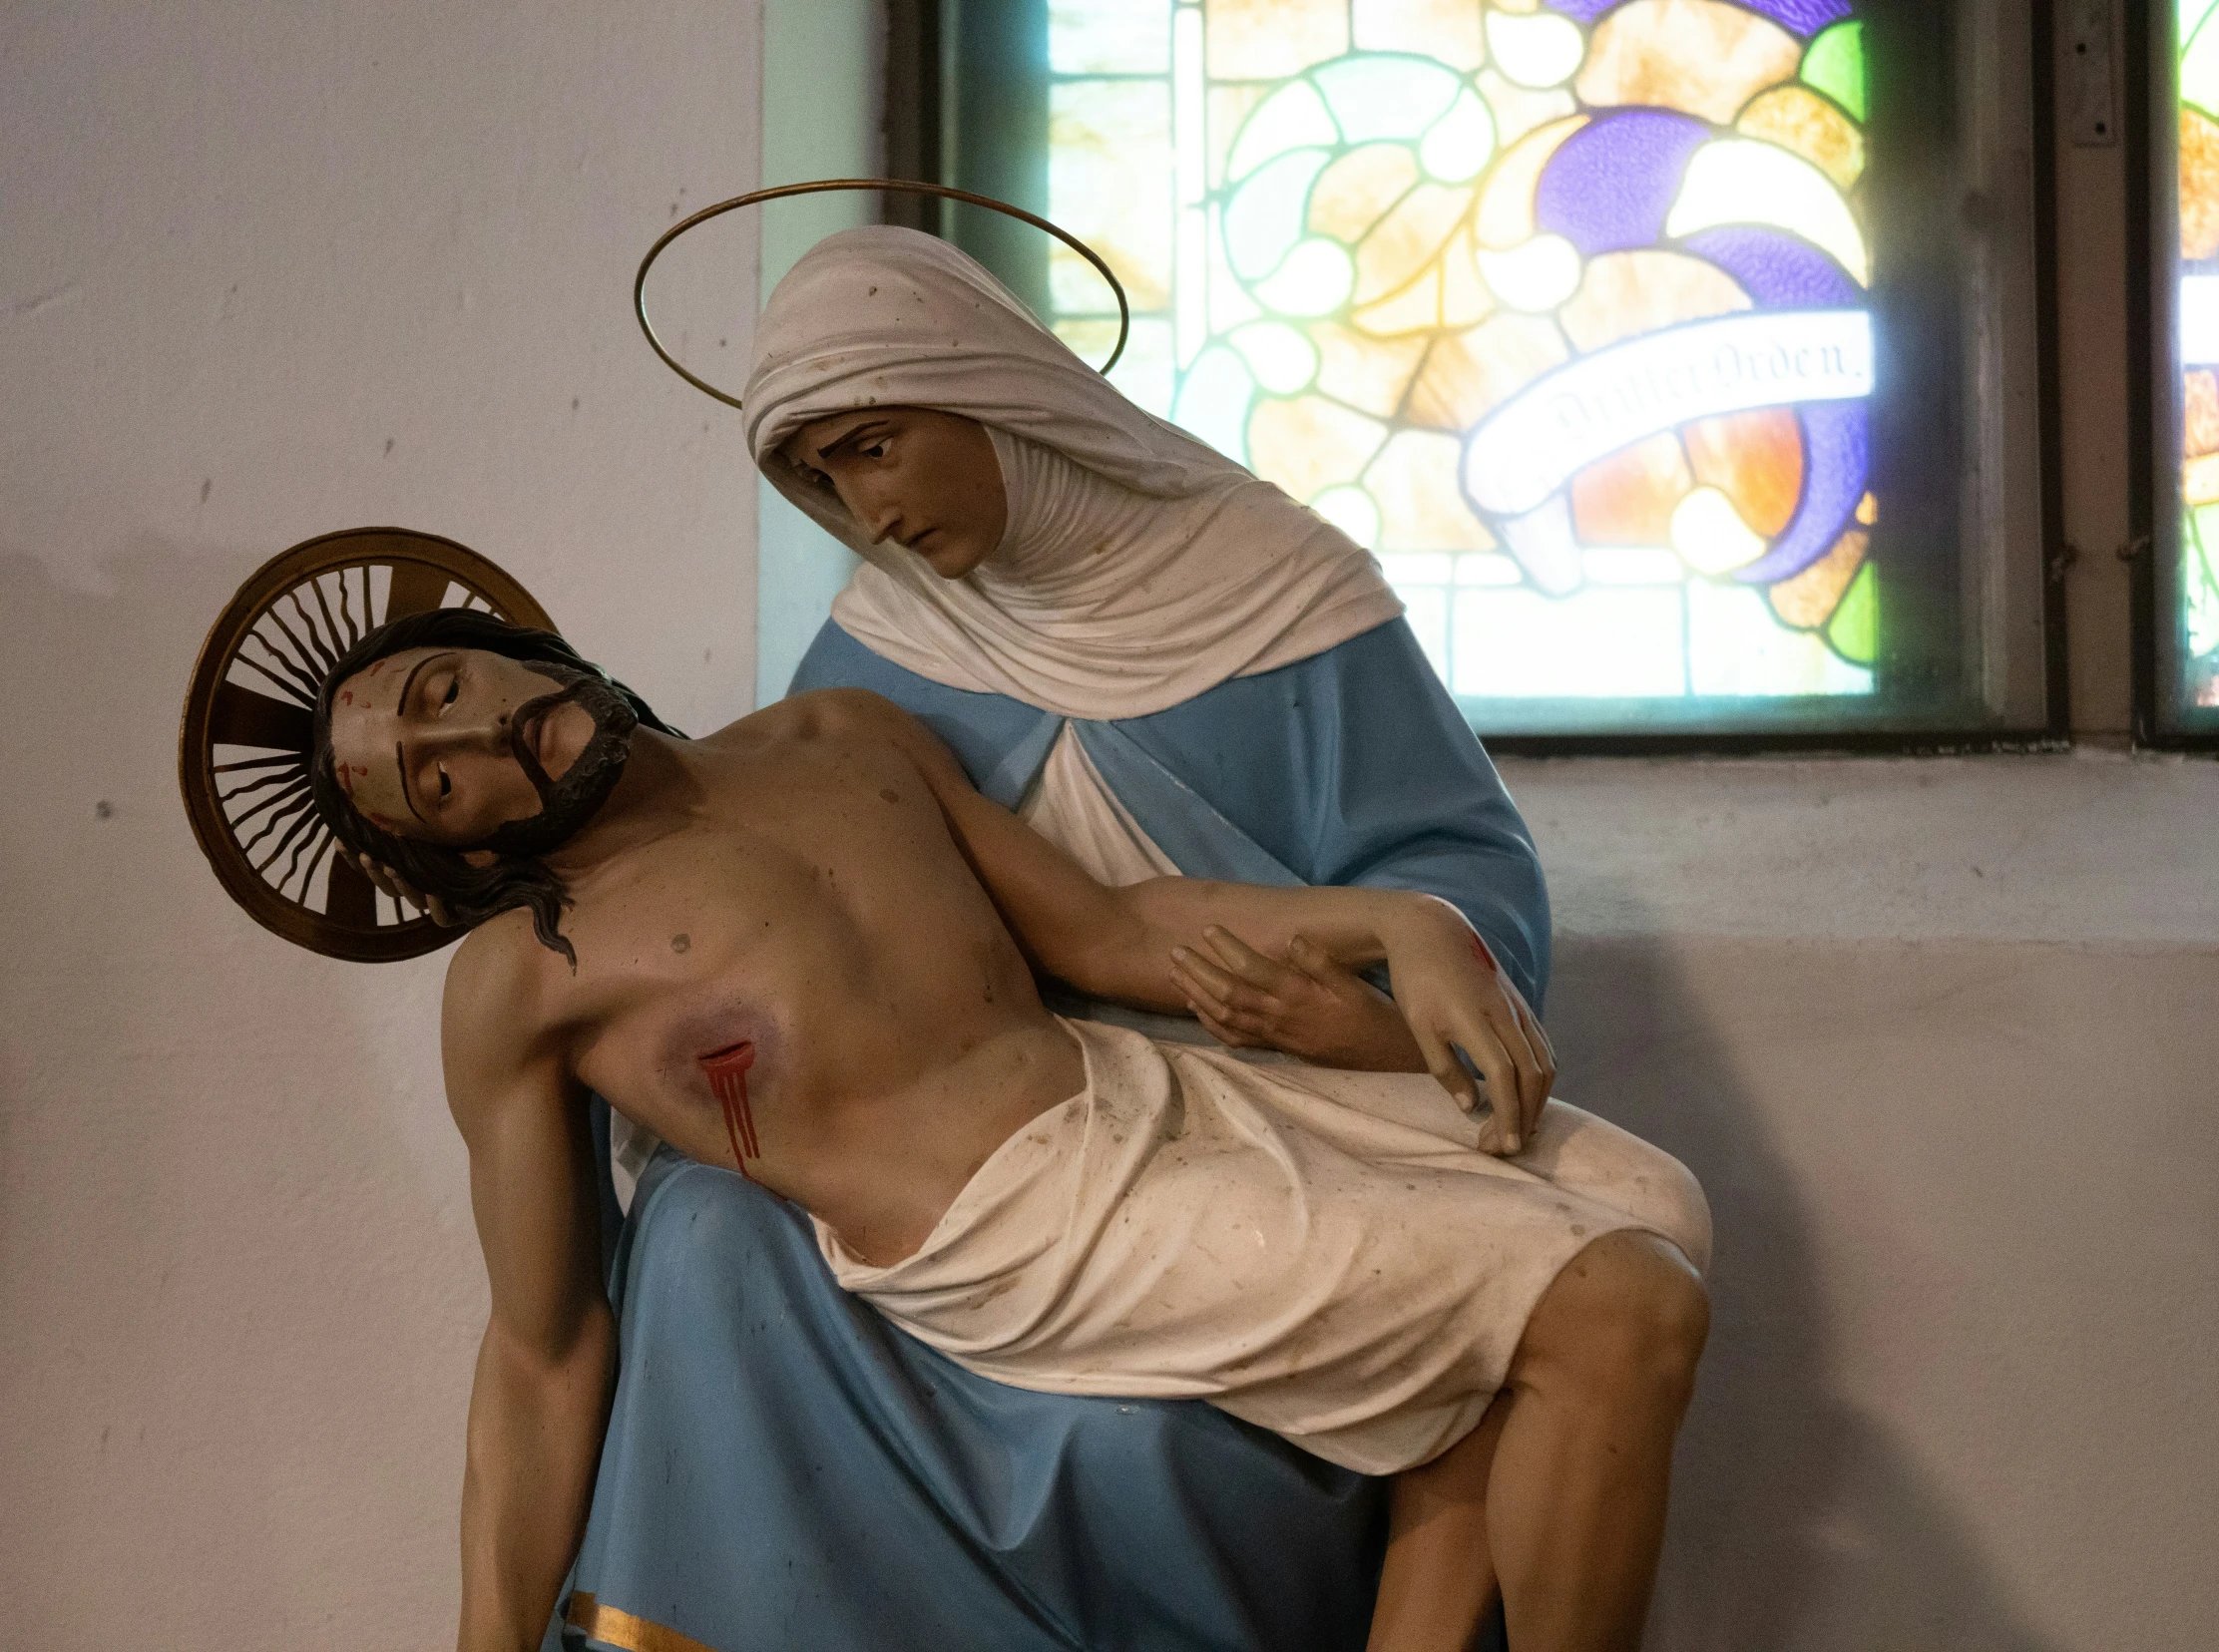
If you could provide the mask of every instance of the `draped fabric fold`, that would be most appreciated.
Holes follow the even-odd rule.
[[[1544,1004],[1551,962],[1549,899],[1533,841],[1501,779],[1427,662],[1407,624],[1397,620],[1288,667],[1226,681],[1183,704],[1142,718],[1073,719],[1006,696],[953,689],[887,659],[828,621],[797,669],[791,692],[846,685],[871,689],[917,715],[953,749],[985,795],[1020,809],[1066,727],[1073,728],[1112,799],[1183,875],[1271,885],[1358,885],[1416,890],[1442,897],[1463,911],[1536,1011]],[[1099,1016],[1171,1037],[1198,1037],[1193,1022],[1117,1012]],[[1059,821],[1036,820],[1043,832],[1072,847]]]
[[[1031,1395],[978,1377],[896,1329],[832,1282],[805,1214],[729,1172],[691,1162],[664,1148],[647,1168],[615,1264],[623,1364],[585,1540],[542,1652],[659,1652],[691,1644],[721,1652],[1077,1652],[1097,1648],[1272,1652],[1288,1646],[1354,1652],[1364,1644],[1384,1541],[1382,1482],[1335,1467],[1203,1404]]]
[[[833,606],[840,624],[880,655],[947,686],[1009,695],[1066,715],[1099,719],[1139,716],[1174,706],[1228,678],[1267,671],[1312,656],[1403,612],[1368,552],[1276,487],[1124,399],[968,256],[942,240],[912,230],[877,225],[826,237],[778,283],[758,325],[753,366],[743,394],[749,447],[766,480],[867,562]],[[968,576],[947,581],[906,549],[873,544],[833,493],[813,483],[778,451],[792,431],[831,413],[894,405],[934,408],[976,419],[991,435],[1011,509],[1002,545]]]
[[[1135,408],[965,255],[936,238],[879,226],[827,237],[780,282],[761,318],[744,398],[748,445],[771,485],[866,560],[798,669],[792,688],[872,688],[924,719],[951,746],[980,790],[1124,880],[1160,870],[1270,884],[1362,884],[1429,891],[1458,905],[1537,1008],[1550,970],[1548,905],[1534,848],[1497,774],[1432,671],[1372,558],[1328,523],[1189,436]],[[545,1649],[615,1646],[594,1625],[640,1622],[724,1652],[861,1648],[1351,1650],[1365,1644],[1384,1540],[1384,1482],[1334,1467],[1205,1404],[1029,1394],[967,1373],[838,1290],[802,1214],[741,1179],[663,1151],[647,1166],[614,1265],[623,1358],[591,1515],[568,1597],[583,1602],[575,1625],[557,1613]],[[786,435],[821,416],[896,404],[958,412],[987,427],[1011,509],[1003,542],[972,575],[949,582],[900,548],[872,546],[839,502],[780,456]],[[1059,1000],[1056,1009],[1193,1039],[1197,1024]]]

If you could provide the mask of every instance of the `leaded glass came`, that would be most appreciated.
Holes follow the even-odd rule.
[[[1868,548],[1882,506],[1871,487],[1867,405],[1876,373],[1863,199],[1867,78],[1861,20],[1848,0],[1053,0],[1049,15],[1049,213],[1107,253],[1138,312],[1120,386],[1300,498],[1379,553],[1437,669],[1465,698],[1869,696],[1881,615]],[[1080,350],[1100,350],[1111,327],[1099,280],[1059,248],[1048,282],[1054,323]]]

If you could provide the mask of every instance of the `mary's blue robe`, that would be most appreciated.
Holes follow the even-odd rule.
[[[888,1325],[833,1284],[802,1213],[731,1173],[663,1153],[648,1167],[610,1262],[620,1320],[621,1372],[586,1536],[547,1647],[682,1648],[671,1631],[718,1652],[1121,1648],[1227,1652],[1363,1646],[1385,1537],[1384,1483],[1337,1468],[1199,1402],[1121,1401],[1029,1394],[978,1378]],[[1152,716],[1076,724],[1089,756],[1138,824],[1185,874],[1273,884],[1349,884],[1426,890],[1458,905],[1537,1009],[1549,973],[1549,910],[1538,859],[1516,806],[1400,620],[1281,670],[1233,680]],[[985,794],[1014,807],[1046,760],[1067,719],[1013,699],[949,688],[890,663],[828,621],[799,667],[790,690],[865,686],[905,706],[947,740]]]

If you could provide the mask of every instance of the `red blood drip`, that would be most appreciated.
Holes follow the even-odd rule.
[[[1499,974],[1499,967],[1489,948],[1477,933],[1471,933],[1468,938],[1468,944],[1476,960],[1491,974]]]
[[[750,1180],[744,1161],[760,1155],[750,1109],[746,1076],[754,1058],[754,1046],[747,1040],[701,1056],[697,1058],[721,1107],[738,1171]]]

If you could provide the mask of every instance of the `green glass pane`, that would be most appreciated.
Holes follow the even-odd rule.
[[[1049,54],[1051,71],[1058,74],[1159,74],[1168,70],[1170,0],[1052,0],[1049,9]]]
[[[1347,142],[1415,138],[1448,110],[1462,85],[1456,76],[1437,64],[1410,57],[1353,55],[1319,69],[1314,77]]]
[[[2191,513],[2190,529],[2184,545],[2182,580],[2184,632],[2190,657],[2206,655],[2219,646],[2219,505],[2205,505]]]
[[[1285,155],[1256,171],[1237,188],[1225,211],[1222,228],[1232,267],[1245,280],[1257,280],[1275,270],[1302,234],[1310,188],[1328,161],[1327,151],[1312,149]]]
[[[1830,26],[1813,40],[1804,57],[1800,76],[1805,82],[1830,97],[1859,121],[1867,119],[1867,79],[1861,22],[1847,21]]]
[[[2186,47],[2215,5],[2219,5],[2219,0],[2180,0],[2178,22],[2178,37],[2182,46]]]
[[[1249,407],[1256,391],[1253,377],[1237,352],[1222,345],[1204,350],[1184,376],[1173,411],[1174,422],[1226,455],[1245,464],[1248,458],[1245,434]]]
[[[1317,89],[1304,79],[1283,86],[1260,104],[1242,125],[1227,166],[1227,179],[1237,182],[1265,162],[1291,150],[1309,146],[1331,146],[1341,138]]]
[[[2181,101],[2219,119],[2219,27],[2208,27],[2199,31],[2183,53],[2180,71]]]
[[[1826,638],[1844,658],[1855,663],[1870,666],[1877,654],[1878,622],[1877,574],[1869,561],[1860,570],[1826,628]]]

